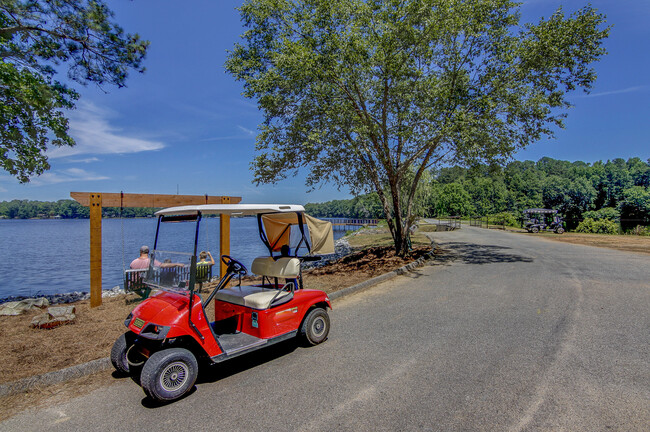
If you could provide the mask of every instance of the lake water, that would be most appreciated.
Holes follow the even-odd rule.
[[[30,296],[78,291],[89,291],[89,220],[85,219],[69,220],[0,220],[0,298],[11,296]],[[102,219],[102,264],[103,288],[108,289],[123,284],[123,267],[129,268],[130,261],[138,256],[140,246],[147,245],[153,249],[157,219]],[[231,218],[231,256],[249,266],[255,257],[269,254],[260,239],[255,218]],[[158,250],[192,251],[195,225],[191,223],[174,224],[164,224],[160,234],[166,234],[165,241],[159,243]],[[217,262],[219,255],[219,218],[202,219],[198,250],[210,250]],[[340,238],[345,232],[334,230],[335,239]]]

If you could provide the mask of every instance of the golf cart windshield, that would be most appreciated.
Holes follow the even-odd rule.
[[[154,250],[150,255],[150,265],[145,278],[146,283],[158,289],[175,290],[188,290],[190,281],[192,254],[180,252],[159,250]]]

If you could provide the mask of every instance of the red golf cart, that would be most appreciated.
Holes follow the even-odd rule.
[[[317,345],[327,338],[331,326],[327,310],[331,305],[327,294],[318,290],[303,289],[301,266],[302,261],[320,259],[316,254],[334,253],[334,247],[331,223],[311,217],[298,205],[221,204],[175,207],[157,211],[158,223],[153,251],[150,255],[149,268],[141,280],[155,293],[135,308],[125,321],[128,331],[117,339],[111,351],[111,361],[116,370],[126,373],[140,371],[140,382],[146,394],[156,400],[175,400],[193,388],[198,372],[198,360],[205,360],[209,363],[218,363],[294,337],[302,338],[307,344]],[[246,265],[226,255],[220,257],[228,269],[204,302],[195,291],[205,271],[203,262],[197,262],[197,247],[202,216],[218,214],[256,216],[261,240],[269,251],[269,256],[254,258],[251,271],[262,279],[260,284],[242,285],[242,277],[248,273]],[[194,248],[191,253],[160,250],[161,227],[170,223],[193,223]],[[215,320],[210,320],[205,310],[214,300]],[[301,257],[299,251],[307,251]]]

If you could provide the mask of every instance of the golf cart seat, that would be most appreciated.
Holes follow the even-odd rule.
[[[255,309],[262,310],[288,302],[293,298],[293,292],[296,288],[294,282],[289,283],[293,285],[290,291],[285,290],[286,284],[278,288],[271,286],[244,286],[224,287],[215,294],[215,299],[222,301]],[[258,257],[253,261],[252,268],[253,273],[260,276],[279,278],[294,279],[298,277],[300,270],[300,262],[298,258],[283,257],[275,260],[271,257]]]

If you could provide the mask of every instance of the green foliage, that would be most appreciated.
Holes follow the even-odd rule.
[[[650,224],[650,191],[643,187],[639,186],[634,186],[623,191],[622,195],[622,199],[618,206],[621,217],[621,224],[624,230],[626,230],[637,225],[646,225]]]
[[[596,220],[589,218],[587,218],[580,222],[575,230],[575,231],[581,233],[588,233],[611,234],[617,234],[619,230],[618,225],[613,221],[606,219]]]
[[[75,108],[74,102],[78,97],[77,92],[56,80],[56,67],[67,66],[68,78],[82,84],[91,83],[124,86],[129,70],[144,71],[141,65],[149,42],[140,40],[138,35],[125,34],[121,28],[112,21],[113,14],[101,0],[3,0],[0,5],[0,167],[23,183],[50,168],[45,153],[48,147],[73,146],[75,141],[68,134],[68,122],[63,110]]]
[[[515,215],[509,212],[502,212],[488,215],[488,222],[491,224],[495,223],[496,224],[503,224],[507,226],[514,227],[520,227],[521,225],[520,219]]]
[[[437,170],[437,184],[433,191],[439,191],[444,184],[455,184],[468,192],[478,217],[505,211],[518,215],[526,208],[552,208],[558,210],[565,217],[567,228],[574,228],[585,218],[620,221],[625,230],[640,224],[650,224],[650,210],[647,204],[647,197],[650,191],[645,184],[647,174],[650,170],[650,161],[644,162],[637,158],[632,158],[627,161],[616,159],[604,163],[600,161],[590,164],[580,161],[572,162],[556,160],[546,157],[537,162],[527,161],[512,161],[502,169],[482,164],[469,169],[456,166]],[[430,213],[434,213],[438,205],[436,201],[441,193],[435,192],[430,207]],[[618,192],[620,186],[631,182],[635,185]],[[614,207],[605,206],[611,202],[615,203]]]
[[[377,219],[383,217],[383,210],[376,194],[366,194],[354,198],[350,200],[335,200],[322,203],[309,203],[305,205],[306,212],[318,217],[343,218]]]
[[[578,88],[590,90],[596,74],[590,65],[606,53],[601,43],[608,34],[604,17],[588,6],[567,18],[560,9],[547,20],[520,26],[518,4],[507,0],[416,0],[388,1],[342,0],[323,1],[245,0],[239,11],[247,30],[229,54],[225,69],[244,84],[244,95],[257,100],[265,118],[256,145],[258,153],[252,165],[257,183],[273,183],[308,167],[307,187],[330,181],[355,193],[375,191],[380,199],[399,254],[406,253],[408,230],[413,220],[411,206],[424,171],[449,161],[471,165],[479,161],[503,162],[518,149],[553,134],[553,128],[560,126],[569,105],[567,93]]]
[[[46,218],[78,219],[89,218],[89,208],[82,206],[74,200],[67,199],[54,202],[49,202],[22,200],[4,201],[0,203],[0,218],[17,219]],[[152,216],[156,209],[148,208],[122,208],[122,217],[128,218],[137,217],[147,217]],[[103,217],[120,217],[120,207],[106,207],[102,209]]]
[[[435,214],[439,216],[461,216],[470,215],[475,213],[471,198],[468,192],[464,189],[462,185],[455,183],[449,183],[451,184],[442,185],[442,187],[437,189],[436,194],[437,194],[436,201]]]
[[[639,225],[637,225],[637,226],[625,232],[625,234],[635,235],[642,236],[650,236],[650,227],[646,227]]]
[[[586,218],[590,218],[596,220],[600,220],[605,219],[614,221],[618,221],[620,219],[620,215],[619,211],[615,208],[610,207],[606,207],[601,209],[593,211],[587,211],[582,215]]]

